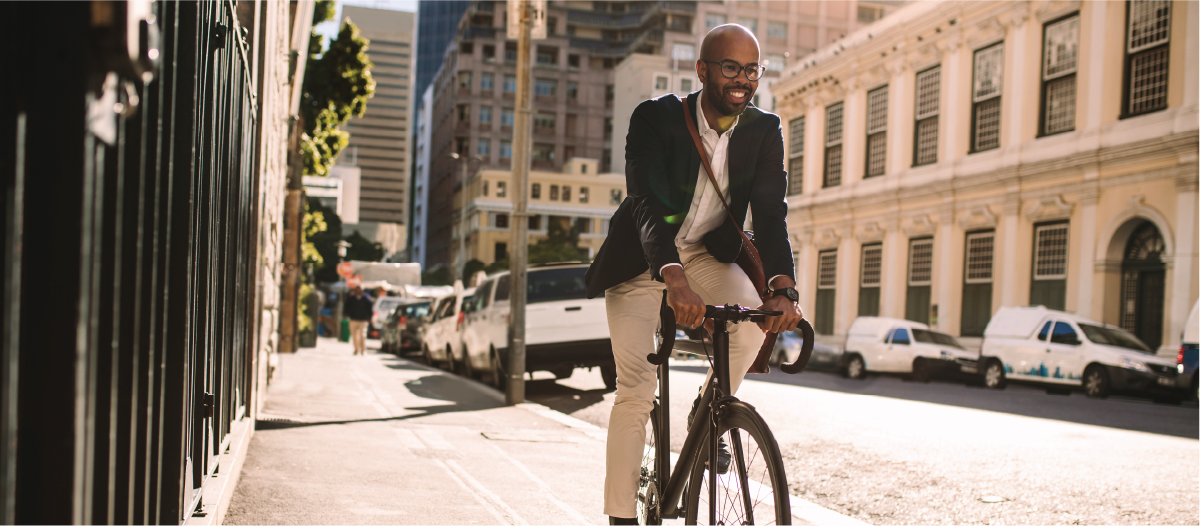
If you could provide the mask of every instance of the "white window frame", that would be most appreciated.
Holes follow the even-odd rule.
[[[826,107],[824,173],[822,184],[826,188],[840,185],[844,171],[844,153],[842,147],[844,132],[844,102],[838,102]],[[831,156],[835,151],[837,155],[837,174],[830,174]],[[836,114],[836,127],[831,125]],[[837,181],[831,183],[835,176]]]
[[[835,289],[837,284],[837,250],[828,250],[819,252],[818,257],[817,288],[822,290]]]
[[[788,175],[788,195],[794,195],[803,193],[803,170],[806,122],[806,116],[802,115],[789,121],[789,152]],[[797,168],[799,169],[799,173],[795,173]]]
[[[1050,135],[1075,130],[1078,60],[1079,62],[1079,38],[1080,16],[1078,12],[1074,14],[1046,24],[1043,37],[1042,81],[1042,96],[1041,135]],[[1051,116],[1060,113],[1065,117],[1052,120]],[[1063,47],[1067,47],[1067,53],[1062,53]],[[1065,124],[1053,125],[1061,121]],[[1070,57],[1067,63],[1064,57]]]
[[[867,107],[866,126],[867,130],[866,143],[866,157],[864,178],[885,175],[887,168],[886,156],[887,152],[887,136],[889,85],[884,85],[867,92]],[[880,158],[881,165],[878,171],[872,171],[872,160],[877,154]]]
[[[1062,222],[1035,226],[1034,232],[1033,263],[1032,275],[1035,281],[1066,279],[1069,255],[1070,232],[1068,223]],[[1061,258],[1061,273],[1052,274],[1040,272],[1045,255],[1042,254],[1043,234],[1061,229],[1063,238],[1063,246]]]
[[[880,288],[882,283],[882,244],[880,243],[862,245],[862,253],[860,269],[860,288]],[[868,268],[868,261],[875,260],[875,266],[872,270]],[[868,270],[873,274],[874,282],[868,281]]]
[[[1130,117],[1167,109],[1167,94],[1169,73],[1172,3],[1164,0],[1128,0],[1127,9],[1125,59],[1126,83],[1124,87],[1122,117]],[[1146,31],[1146,26],[1157,25],[1162,29]],[[1155,61],[1148,67],[1143,61]],[[1146,38],[1147,33],[1156,38]],[[1141,91],[1135,91],[1141,84]],[[1154,64],[1162,65],[1155,69]]]
[[[967,234],[964,252],[965,263],[964,274],[964,282],[970,284],[993,283],[995,271],[995,231],[986,231]],[[987,277],[972,277],[975,269],[979,269],[983,261],[983,255],[974,253],[983,251],[982,240],[988,240],[986,247],[987,253]],[[979,259],[971,259],[975,256]]]
[[[971,152],[991,150],[1000,147],[1000,109],[1003,81],[1004,43],[1001,41],[975,51],[974,56],[972,92],[972,119]],[[994,116],[994,120],[980,118],[984,112]],[[983,137],[995,139],[985,144],[980,142]],[[994,123],[994,128],[990,130],[984,127]]]
[[[914,148],[913,166],[918,166],[936,163],[938,159],[938,146],[940,142],[939,132],[940,98],[940,64],[917,73],[915,83],[915,105]],[[921,149],[920,132],[922,125],[932,122],[933,134],[933,141],[932,158],[926,159],[921,157]],[[922,90],[922,82],[926,79],[936,76],[936,80],[925,86],[925,90]]]

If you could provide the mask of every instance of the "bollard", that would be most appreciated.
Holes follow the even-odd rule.
[[[348,318],[343,318],[340,323],[339,336],[339,342],[350,342],[350,324]]]

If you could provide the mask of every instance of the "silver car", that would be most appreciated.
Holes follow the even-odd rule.
[[[780,333],[776,341],[769,363],[776,366],[782,363],[791,363],[799,356],[803,342],[802,334],[798,330]],[[829,346],[818,342],[814,342],[813,349],[807,368],[816,369],[841,370],[844,366],[842,349]]]

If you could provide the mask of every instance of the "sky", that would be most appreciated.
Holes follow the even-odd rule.
[[[315,29],[317,33],[326,36],[326,44],[336,37],[342,18],[341,14],[343,5],[348,5],[410,12],[417,13],[417,0],[339,0],[337,3],[337,12],[334,21],[325,22],[317,25]]]

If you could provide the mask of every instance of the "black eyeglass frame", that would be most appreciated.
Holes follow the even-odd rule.
[[[736,79],[744,73],[748,81],[755,82],[762,78],[768,68],[763,65],[755,63],[751,63],[744,66],[737,62],[730,59],[726,59],[721,61],[714,61],[702,60],[708,64],[716,64],[720,66],[720,71],[725,78],[732,79]],[[739,68],[736,74],[732,76],[727,75],[724,70],[725,63],[731,63]],[[752,66],[759,72],[752,80],[749,75]]]

